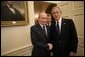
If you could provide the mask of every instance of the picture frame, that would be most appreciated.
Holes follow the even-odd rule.
[[[1,1],[1,26],[24,26],[24,25],[28,25],[29,22],[29,17],[28,17],[29,15],[28,15],[28,4],[27,4],[27,1]],[[10,10],[6,10],[6,3],[10,2],[9,3],[13,3],[13,6],[14,8],[13,8],[15,11],[14,11],[14,14],[12,14],[13,13],[11,9]],[[21,16],[24,18],[21,18]],[[9,17],[8,15],[10,15]],[[11,12],[8,11],[11,11]],[[21,12],[19,13],[19,12]],[[15,15],[13,16],[13,15]],[[12,13],[11,12],[12,12]],[[21,15],[20,15],[21,14]]]

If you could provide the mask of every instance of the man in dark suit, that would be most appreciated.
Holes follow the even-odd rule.
[[[51,25],[51,20],[52,22],[51,17],[51,16],[52,15],[48,14],[47,13],[48,17],[47,21],[48,23],[49,28]]]
[[[50,56],[51,54],[50,55],[50,51],[52,48],[52,44],[50,44],[49,32],[50,32],[49,28],[45,25],[47,25],[47,14],[45,12],[41,12],[39,15],[38,20],[38,24],[35,24],[35,25],[31,27],[31,40],[33,45],[32,56]]]
[[[14,1],[2,1],[1,6],[1,21],[24,21],[25,20],[21,13],[15,8],[13,6]]]
[[[78,40],[76,31],[75,26],[72,20],[70,19],[66,19],[62,18],[61,13],[62,15],[60,8],[58,6],[54,6],[56,7],[53,7],[51,11],[52,17],[53,17],[55,21],[52,23],[51,28],[51,35],[53,46],[53,56],[75,56],[77,51]]]

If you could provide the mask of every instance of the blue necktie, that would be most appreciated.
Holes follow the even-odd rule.
[[[57,22],[56,29],[56,30],[59,35],[59,22]]]

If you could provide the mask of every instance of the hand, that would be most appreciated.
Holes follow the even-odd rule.
[[[52,50],[53,46],[52,44],[48,43],[47,45],[49,46],[48,50]]]
[[[76,56],[76,53],[72,52],[70,52],[69,56]]]

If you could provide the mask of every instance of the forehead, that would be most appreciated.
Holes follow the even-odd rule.
[[[40,17],[47,17],[47,14],[45,13],[40,13]]]
[[[52,12],[58,11],[59,13],[60,9],[57,7],[53,7]]]

